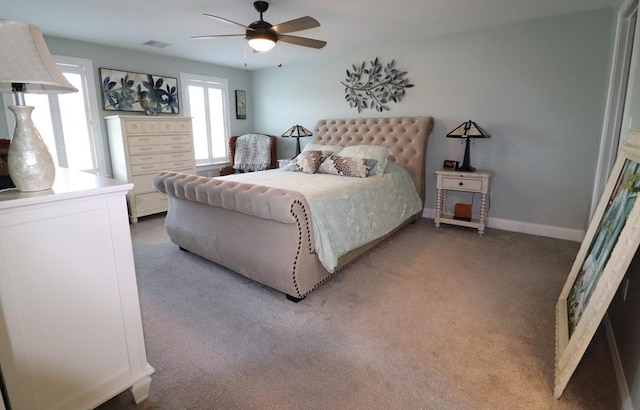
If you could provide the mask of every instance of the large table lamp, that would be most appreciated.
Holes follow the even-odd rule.
[[[0,92],[12,92],[14,105],[8,107],[15,115],[16,125],[8,153],[8,171],[12,181],[18,190],[26,192],[47,190],[51,188],[55,179],[55,164],[51,155],[31,118],[34,107],[25,105],[24,93],[62,93],[78,91],[63,75],[49,51],[39,27],[21,22],[9,20],[0,20]]]
[[[447,134],[447,137],[452,138],[460,138],[464,139],[466,144],[465,147],[463,165],[455,168],[459,171],[474,172],[475,168],[470,165],[470,139],[475,138],[491,138],[490,134],[488,133],[475,122],[473,121],[466,121]]]
[[[302,126],[298,125],[294,125],[281,136],[284,137],[291,137],[296,138],[296,154],[293,158],[301,153],[300,140],[301,137],[305,137],[313,135],[311,131]]]

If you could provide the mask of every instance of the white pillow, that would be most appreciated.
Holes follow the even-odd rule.
[[[385,171],[388,161],[388,156],[392,154],[392,151],[386,147],[373,145],[354,145],[352,146],[348,146],[342,149],[339,153],[340,156],[346,157],[359,158],[372,159],[376,160],[376,165],[369,171],[369,175],[382,175]]]
[[[303,152],[311,150],[316,151],[322,151],[324,152],[329,151],[333,153],[336,153],[343,149],[343,146],[339,145],[331,145],[315,144],[312,143],[308,144],[303,148]]]

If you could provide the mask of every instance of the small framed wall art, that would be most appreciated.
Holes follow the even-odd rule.
[[[629,131],[617,159],[567,280],[560,295],[556,308],[556,355],[554,397],[560,397],[599,326],[640,244],[640,162],[640,129]]]
[[[246,95],[245,91],[241,90],[235,90],[236,113],[236,119],[246,119]]]

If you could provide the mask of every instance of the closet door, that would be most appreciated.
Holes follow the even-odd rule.
[[[638,60],[640,60],[640,22],[638,18],[638,6],[639,0],[625,0],[619,8],[619,12],[609,87],[606,111],[594,186],[592,195],[590,216],[594,213],[616,159],[619,150],[623,143],[627,130],[631,128],[640,128],[640,64]]]

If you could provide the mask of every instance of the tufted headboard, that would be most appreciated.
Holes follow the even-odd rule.
[[[424,204],[425,200],[425,167],[427,139],[433,127],[433,117],[424,116],[420,117],[391,117],[369,118],[333,119],[320,120],[316,123],[312,142],[319,144],[337,144],[345,146],[352,145],[380,145],[393,150],[392,160],[407,169]]]

